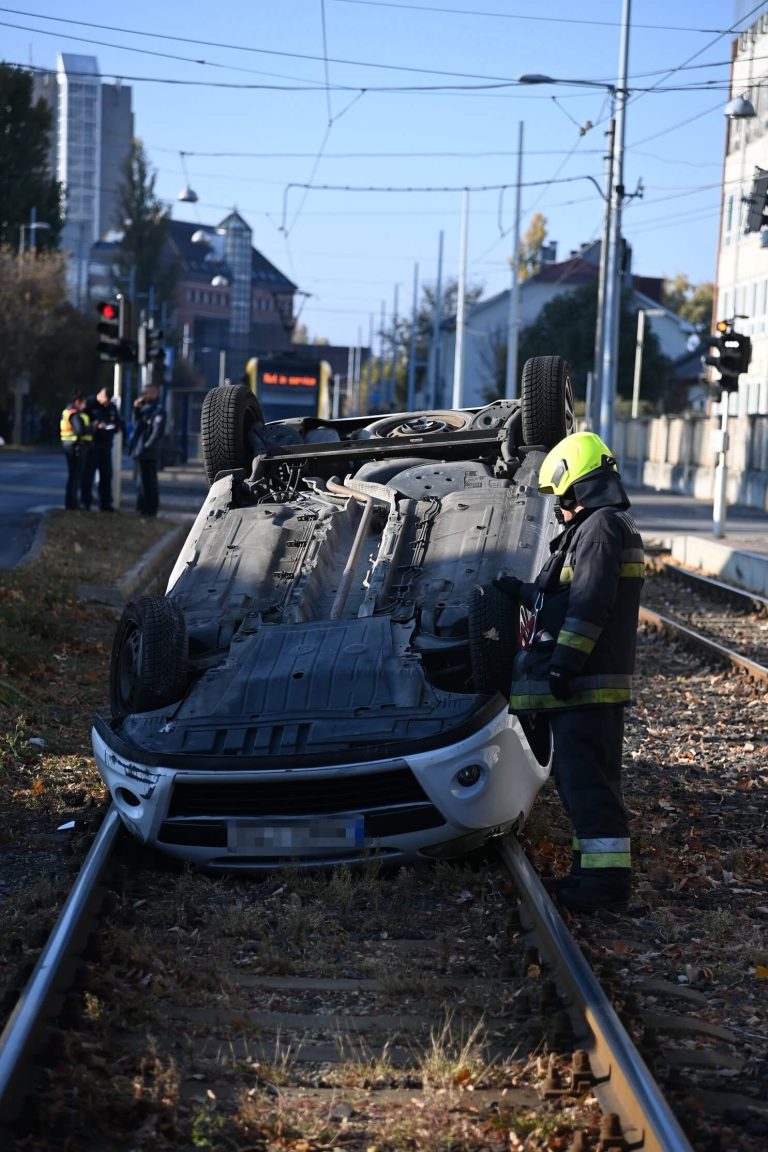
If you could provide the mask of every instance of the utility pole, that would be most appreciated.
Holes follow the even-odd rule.
[[[394,301],[392,327],[392,339],[390,379],[388,393],[389,405],[390,409],[397,407],[396,402],[396,382],[398,354],[397,333],[398,311],[399,301],[398,296],[399,290],[399,286],[395,284],[394,293]]]
[[[602,356],[600,378],[600,437],[610,448],[613,440],[618,361],[619,325],[621,306],[621,214],[624,195],[623,172],[625,113],[627,98],[627,80],[630,14],[631,0],[623,0],[622,25],[618,83],[616,90],[616,133],[612,183],[613,201],[611,215],[605,289],[606,293]]]
[[[464,188],[463,200],[457,307],[452,408],[461,408],[463,386],[463,356],[465,311],[468,222],[469,188]]]
[[[414,269],[413,298],[412,307],[411,330],[408,365],[407,411],[413,411],[415,403],[415,378],[417,339],[418,294],[419,266],[417,263]]]
[[[437,275],[433,314],[432,346],[430,384],[427,408],[438,408],[438,396],[440,384],[441,359],[440,340],[440,331],[442,319],[442,275],[444,234],[442,229],[439,234]]]
[[[121,505],[122,473],[122,431],[118,428],[115,432],[112,444],[113,488],[112,496],[114,509],[119,510]],[[113,388],[113,401],[119,414],[127,425],[125,417],[122,412],[122,402],[123,366],[119,359],[114,365]],[[119,302],[119,320],[118,335],[122,345],[122,341],[127,338],[129,329],[128,302],[122,294],[118,293],[116,298]]]
[[[512,263],[512,275],[509,306],[505,398],[510,399],[516,398],[518,393],[518,352],[520,319],[519,312],[520,246],[520,209],[522,177],[523,135],[524,126],[522,120],[519,124],[518,143],[518,158],[515,203],[514,230],[514,243]]]
[[[598,429],[600,425],[602,364],[606,293],[606,285],[612,213],[614,149],[616,130],[615,109],[616,91],[611,89],[611,119],[607,133],[608,141],[604,187],[605,207],[600,253],[594,360],[593,392],[585,410],[592,429]]]

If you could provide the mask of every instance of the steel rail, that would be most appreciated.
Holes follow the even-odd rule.
[[[0,1037],[0,1124],[7,1124],[16,1119],[29,1089],[28,1062],[42,1046],[48,1020],[57,1013],[64,982],[70,977],[76,951],[87,940],[101,882],[123,826],[117,809],[113,804],[109,809],[28,982]]]
[[[690,570],[668,561],[663,561],[662,569],[674,578],[679,578],[694,587],[698,585],[702,586],[709,590],[726,595],[733,599],[746,600],[761,609],[768,608],[768,598],[748,589],[727,583],[714,577]]]
[[[668,1104],[560,916],[516,838],[510,835],[499,842],[498,849],[515,882],[543,953],[560,980],[581,1018],[586,1021],[592,1038],[592,1049],[586,1048],[596,1082],[592,1089],[605,1113],[618,1113],[623,1127],[624,1147],[649,1152],[694,1152]]]
[[[768,681],[768,668],[720,644],[672,617],[665,616],[641,606],[639,613],[639,620],[660,629],[672,632],[681,636],[691,644],[711,652],[727,662],[742,668],[757,680]]]

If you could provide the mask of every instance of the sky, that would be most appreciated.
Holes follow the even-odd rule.
[[[156,192],[177,219],[215,226],[235,207],[252,228],[254,245],[298,286],[297,311],[311,338],[364,346],[395,311],[410,317],[415,290],[436,285],[441,247],[443,281],[457,278],[465,249],[467,282],[488,297],[509,288],[519,180],[521,234],[539,212],[560,259],[601,236],[604,216],[606,131],[620,66],[622,0],[389,0],[168,0],[105,6],[84,0],[32,0],[28,9],[0,7],[0,56],[6,63],[55,69],[57,51],[95,56],[104,82],[122,81],[132,87],[135,129],[156,175]],[[714,280],[732,41],[768,4],[744,0],[631,0],[624,147],[624,184],[630,196],[622,215],[637,275],[667,277],[683,274],[694,284]],[[545,74],[559,83],[520,84],[521,74]],[[177,201],[187,183],[198,195],[196,204]]]

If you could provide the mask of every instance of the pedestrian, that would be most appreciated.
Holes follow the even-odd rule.
[[[574,830],[571,873],[547,885],[566,908],[576,912],[626,908],[630,896],[632,869],[629,821],[622,793],[622,754],[625,706],[630,702],[641,589],[644,576],[644,543],[628,510],[630,503],[609,447],[593,432],[579,432],[566,437],[546,456],[539,473],[539,491],[556,496],[563,530],[550,544],[550,556],[531,585],[503,574],[494,584],[529,608],[531,614],[513,663],[510,711],[548,719],[552,738],[554,784]]]
[[[153,517],[157,515],[159,504],[158,472],[166,424],[166,416],[160,400],[158,384],[148,382],[134,402],[134,424],[128,451],[135,461],[137,468],[137,510],[142,516]]]
[[[88,451],[85,464],[82,489],[82,502],[84,507],[90,508],[93,498],[93,485],[96,473],[98,473],[98,490],[100,511],[113,512],[113,446],[115,434],[123,429],[123,424],[109,388],[103,386],[96,394],[87,398],[86,409],[93,435],[93,439]]]
[[[68,472],[65,494],[65,509],[70,510],[79,509],[83,476],[87,452],[92,439],[86,408],[86,399],[80,392],[74,396],[62,413],[60,421],[60,440],[66,459]]]

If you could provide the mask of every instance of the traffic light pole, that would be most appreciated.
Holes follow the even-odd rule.
[[[718,457],[715,473],[713,513],[713,534],[715,538],[722,538],[725,534],[727,503],[727,461],[728,439],[729,392],[724,389],[721,394],[721,427],[717,437],[716,446]]]
[[[113,507],[119,511],[121,506],[122,472],[122,432],[119,427],[114,434],[112,445],[112,493]],[[119,415],[122,416],[123,366],[119,360],[114,366],[113,399]],[[124,298],[118,296],[122,304],[120,311],[119,334],[121,341],[127,337],[128,318]]]

